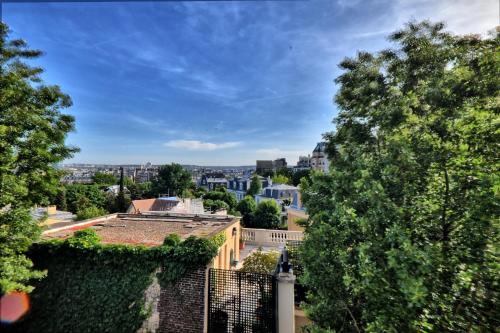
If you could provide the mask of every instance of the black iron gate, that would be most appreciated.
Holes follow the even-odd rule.
[[[276,333],[277,296],[277,291],[276,278],[269,274],[253,273],[212,268],[209,272],[208,329],[208,333]]]

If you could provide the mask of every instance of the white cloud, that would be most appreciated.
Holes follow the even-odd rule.
[[[165,142],[165,146],[179,149],[196,150],[203,151],[201,150],[210,151],[214,150],[232,148],[240,145],[240,142],[227,142],[217,143],[203,142],[196,140],[173,140],[166,143]]]

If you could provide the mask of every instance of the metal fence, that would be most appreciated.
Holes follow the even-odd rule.
[[[209,271],[209,294],[208,333],[276,333],[277,288],[275,276],[269,274],[253,273],[212,268]]]
[[[301,282],[301,278],[303,274],[303,269],[300,250],[301,241],[287,241],[286,248],[288,252],[288,257],[293,269],[293,273],[296,277],[296,282],[294,288],[294,293],[295,301],[296,305],[306,301],[306,297],[307,289]]]

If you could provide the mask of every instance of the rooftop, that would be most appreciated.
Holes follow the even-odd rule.
[[[274,184],[265,188],[265,189],[280,190],[298,190],[298,187],[293,186],[285,184]]]
[[[189,236],[206,237],[210,237],[225,229],[239,220],[232,216],[224,216],[163,213],[164,214],[144,214],[140,215],[128,214],[116,214],[85,221],[81,222],[76,222],[63,227],[45,231],[42,236],[43,240],[54,239],[65,239],[73,235],[74,231],[90,228],[94,229],[101,238],[101,243],[114,244],[140,244],[150,246],[154,246],[161,245],[168,234],[178,234],[183,240]]]

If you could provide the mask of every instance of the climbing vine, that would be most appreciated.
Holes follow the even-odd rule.
[[[151,312],[145,301],[144,292],[153,281],[155,273],[161,286],[173,283],[179,279],[187,272],[208,264],[217,254],[219,246],[224,243],[225,237],[222,232],[210,239],[189,237],[183,241],[176,235],[169,235],[161,246],[154,247],[102,244],[97,234],[91,228],[75,232],[74,236],[64,240],[52,240],[34,244],[29,254],[37,269],[48,271],[47,277],[34,283],[35,289],[31,294],[31,311],[11,329],[20,332],[136,332]]]

